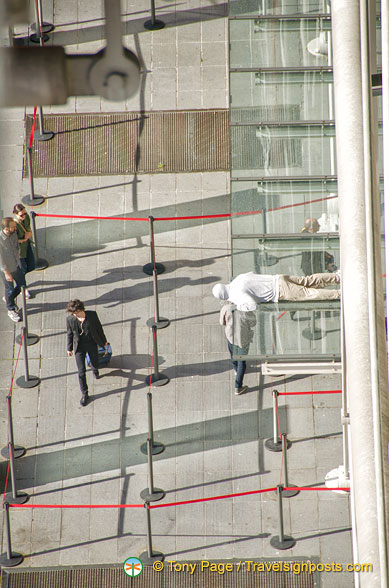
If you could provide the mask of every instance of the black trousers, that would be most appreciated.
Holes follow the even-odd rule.
[[[88,392],[88,387],[86,377],[86,369],[85,358],[87,352],[89,355],[93,372],[98,372],[98,349],[97,345],[93,342],[87,342],[78,347],[75,353],[75,357],[78,371],[78,377],[81,391],[82,395],[86,395]]]

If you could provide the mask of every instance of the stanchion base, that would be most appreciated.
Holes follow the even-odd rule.
[[[148,30],[159,30],[165,27],[165,23],[162,21],[155,19],[154,22],[151,20],[146,21],[144,24],[144,28],[145,28]]]
[[[22,457],[26,453],[26,449],[24,447],[20,446],[14,446],[13,450],[13,454],[15,459]],[[0,453],[5,459],[9,459],[10,455],[9,446],[2,448]]]
[[[48,141],[52,139],[54,137],[55,133],[50,131],[45,131],[42,135],[38,129],[34,134],[34,140],[41,141]]]
[[[280,541],[279,536],[273,536],[270,541],[271,546],[279,550],[284,550],[292,548],[296,543],[295,539],[292,537],[284,535],[283,541]],[[284,495],[284,491],[282,494]]]
[[[165,446],[161,443],[157,442],[153,442],[152,447],[152,455],[156,455],[161,453],[165,450]],[[147,443],[145,443],[141,445],[140,449],[143,454],[147,455]]]
[[[158,321],[155,321],[153,317],[151,317],[146,321],[146,325],[150,328],[151,328],[155,325],[157,329],[161,329],[165,328],[170,325],[170,320],[166,318],[160,317]]]
[[[146,377],[145,380],[146,385],[150,385],[150,382],[152,386],[162,386],[170,382],[170,380],[167,376],[162,373],[156,373],[158,374],[153,374]]]
[[[157,488],[153,488],[153,491],[154,492],[150,493],[149,488],[145,488],[140,492],[140,496],[144,502],[151,502],[158,501],[164,498],[165,496],[165,492],[161,489]]]
[[[281,452],[282,450],[282,441],[275,443],[273,438],[272,438],[265,440],[265,447],[269,450],[275,452]],[[288,439],[286,443],[286,448],[289,449],[292,445],[290,441]]]
[[[278,263],[279,259],[278,257],[268,254],[261,254],[257,256],[256,261],[259,264],[263,266],[272,266]]]
[[[6,494],[4,498],[4,502],[6,502],[9,504],[22,504],[26,503],[29,499],[30,498],[29,494],[25,493],[17,493],[16,495],[16,499],[10,492]]]
[[[50,23],[48,23],[44,21],[44,22],[41,23],[40,29],[41,29],[43,33],[48,33],[54,30],[54,25]],[[36,32],[36,23],[33,23],[30,27],[31,30],[35,32]]]
[[[324,337],[325,336],[325,332],[320,329],[315,329],[313,330],[309,328],[307,328],[302,331],[302,336],[308,340],[318,340]]]
[[[31,42],[36,43],[40,43],[41,36],[34,33],[29,36]],[[50,38],[48,34],[43,33],[42,38],[43,43],[46,43]]]
[[[151,565],[156,561],[163,561],[165,557],[165,556],[162,552],[156,551],[153,550],[152,554],[153,555],[149,556],[147,551],[143,552],[139,555],[139,559],[141,560],[144,565]]]
[[[24,376],[20,376],[16,381],[16,384],[21,388],[32,388],[38,385],[39,385],[40,381],[41,381],[39,377],[33,376],[29,376],[29,380],[26,380]]]
[[[144,273],[151,276],[153,275],[153,265],[151,262],[146,264],[142,268]],[[165,266],[161,263],[155,263],[155,267],[157,275],[162,274],[165,270]]]
[[[6,553],[0,555],[0,566],[5,567],[12,567],[16,566],[20,564],[24,561],[24,557],[20,554],[15,552],[16,553],[13,553],[11,558],[8,558]]]
[[[38,258],[36,261],[36,263],[35,270],[40,271],[41,271],[47,268],[49,265],[48,261],[42,258]]]
[[[40,339],[40,337],[34,334],[30,334],[30,332],[26,338],[27,346],[33,345],[37,343]],[[22,339],[21,335],[19,335],[16,337],[16,341],[19,345],[20,344]]]
[[[346,488],[350,488],[350,480],[345,475],[344,466],[340,465],[339,467],[332,470],[327,473],[325,477],[325,483],[326,487],[332,488],[337,487]],[[333,493],[343,494],[347,494],[347,491],[341,490],[334,490]]]
[[[298,490],[287,490],[283,489],[282,492],[282,497],[289,498],[299,494],[301,492]],[[292,484],[288,484],[287,488],[292,488],[297,487],[296,485]],[[277,493],[276,491],[275,493]]]
[[[42,204],[45,202],[45,198],[41,196],[35,194],[33,200],[30,195],[27,195],[22,198],[22,202],[25,204],[29,206],[37,206]]]

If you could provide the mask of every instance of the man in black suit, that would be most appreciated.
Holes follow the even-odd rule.
[[[73,355],[73,347],[77,366],[80,388],[82,396],[80,402],[81,406],[85,406],[88,401],[88,388],[86,378],[86,370],[85,361],[86,353],[88,353],[94,377],[99,379],[98,362],[98,345],[102,347],[109,346],[102,326],[96,311],[85,311],[84,303],[77,299],[69,301],[67,305],[66,310],[69,314],[66,321],[67,331],[67,353],[69,357]]]

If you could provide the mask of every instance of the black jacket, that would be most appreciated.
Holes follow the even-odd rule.
[[[85,311],[86,332],[90,335],[97,345],[103,347],[107,341],[104,331],[97,314],[95,311]],[[79,339],[81,332],[81,323],[75,316],[69,315],[66,320],[67,332],[67,351],[73,351],[73,343],[75,351],[77,351]]]

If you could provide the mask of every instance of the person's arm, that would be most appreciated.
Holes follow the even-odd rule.
[[[101,346],[107,348],[109,344],[105,335],[104,330],[98,316],[96,312],[94,312],[94,315],[96,332],[98,339],[97,343]]]
[[[67,354],[69,357],[73,355],[73,333],[70,322],[70,317],[67,317],[66,321],[67,335]]]
[[[239,297],[239,302],[236,303],[236,306],[239,311],[252,311],[256,310],[257,305],[255,299],[253,298],[248,294],[241,294]]]
[[[32,238],[31,223],[30,217],[27,215],[25,219],[24,226],[26,232],[25,233],[25,239],[26,241]]]

